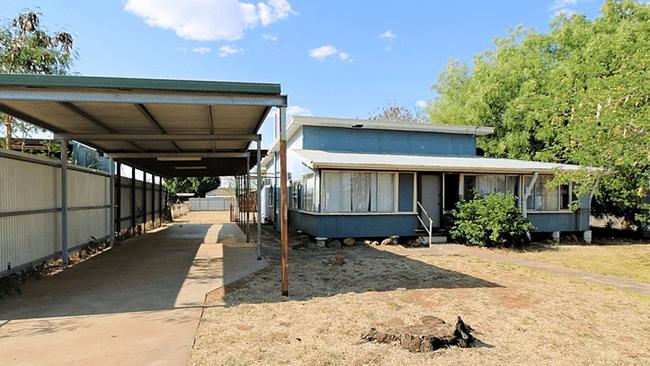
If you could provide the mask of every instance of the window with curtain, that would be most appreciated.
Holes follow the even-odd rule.
[[[302,210],[308,211],[312,212],[315,211],[314,190],[315,186],[315,177],[313,173],[303,175],[302,180]]]
[[[472,191],[476,188],[483,194],[496,193],[500,193],[504,194],[507,193],[518,197],[519,193],[519,176],[513,175],[487,174],[482,175],[465,175],[465,180],[464,184],[465,188],[465,194],[467,198],[471,198]]]
[[[565,210],[569,208],[570,200],[570,188],[568,184],[553,187],[550,183],[554,178],[551,176],[539,176],[526,203],[528,210],[537,211],[552,211]],[[526,176],[524,179],[524,185],[528,186],[532,180],[532,176]]]
[[[396,173],[358,172],[336,171],[323,171],[321,177],[322,212],[330,213],[343,212],[395,212]]]

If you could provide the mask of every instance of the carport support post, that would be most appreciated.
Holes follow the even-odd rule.
[[[136,210],[136,169],[133,167],[131,167],[132,172],[130,192],[131,194],[131,209],[130,207],[131,215],[131,235],[135,237],[136,231],[136,223],[137,225]]]
[[[146,232],[147,214],[147,200],[146,198],[147,194],[147,190],[146,179],[147,175],[146,171],[143,171],[143,185],[142,183],[143,189],[143,196],[142,194],[143,200],[142,206],[143,212],[143,232]]]
[[[109,157],[108,159],[109,165],[109,171],[110,175],[109,180],[109,199],[110,203],[109,218],[109,242],[112,247],[115,239],[115,165],[113,159]]]
[[[155,176],[156,175],[152,174],[152,178],[151,195],[151,207],[152,225],[152,229],[155,228],[155,208],[156,204],[155,199]]]
[[[160,226],[162,226],[163,220],[163,187],[162,183],[163,181],[162,176],[159,176],[159,218]]]
[[[257,177],[257,211],[256,215],[257,221],[257,232],[256,249],[257,259],[261,261],[261,215],[261,190],[262,186],[261,167],[261,141],[259,138],[256,142],[257,154],[257,171],[256,169]]]
[[[116,214],[115,220],[115,224],[114,222],[116,232],[121,233],[121,223],[122,219],[121,214],[122,181],[121,176],[121,163],[117,161],[116,166],[117,179],[113,186],[115,190],[115,216]]]
[[[246,187],[245,186],[246,218],[246,243],[250,242],[250,200],[249,202],[250,196],[250,152],[246,158],[246,169],[247,169],[245,177]]]
[[[62,263],[64,268],[68,266],[68,213],[67,190],[67,149],[68,141],[64,139],[60,141],[60,145],[61,181],[61,227]]]
[[[282,280],[282,296],[288,296],[288,282],[289,278],[288,273],[288,218],[287,195],[287,175],[286,128],[286,107],[283,106],[279,108],[279,133],[280,137],[279,141],[280,163],[281,203],[281,258]]]

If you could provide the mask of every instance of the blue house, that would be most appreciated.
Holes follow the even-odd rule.
[[[454,125],[441,125],[373,120],[294,116],[287,126],[287,167],[289,183],[289,226],[316,237],[337,238],[377,238],[398,235],[402,237],[425,236],[430,232],[441,232],[449,213],[458,201],[468,197],[476,188],[484,193],[495,192],[510,193],[518,197],[523,212],[533,223],[537,232],[586,232],[585,239],[590,240],[589,221],[590,197],[580,197],[578,210],[569,209],[573,198],[572,185],[551,186],[549,182],[558,171],[576,171],[580,166],[507,159],[487,158],[477,155],[476,138],[494,133],[492,128]],[[278,227],[279,223],[279,181],[276,173],[279,169],[278,144],[276,140],[262,164],[271,187],[266,209],[268,218]]]

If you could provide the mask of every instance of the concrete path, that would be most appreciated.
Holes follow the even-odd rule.
[[[236,225],[225,222],[225,215],[199,215],[195,217],[191,213],[181,222],[130,240],[108,251],[48,278],[27,283],[23,289],[23,295],[13,296],[0,300],[0,365],[185,365],[189,357],[207,293],[266,267],[268,262],[256,260],[254,246],[245,243],[245,237]]]
[[[471,255],[483,258],[500,263],[507,263],[525,266],[548,273],[561,275],[576,279],[583,280],[633,291],[650,296],[650,284],[642,283],[615,276],[611,276],[565,267],[560,265],[527,259],[514,256],[487,249],[471,247],[454,244],[442,244],[433,246],[426,248],[414,248],[410,249],[398,247],[392,247],[391,251],[406,255],[422,255],[429,256],[452,255]]]

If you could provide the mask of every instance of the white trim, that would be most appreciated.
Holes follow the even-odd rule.
[[[412,206],[414,211],[417,212],[417,204],[418,190],[417,192],[418,187],[417,184],[418,174],[417,172],[413,172],[413,206]]]
[[[441,198],[441,211],[443,215],[445,212],[445,205],[446,207],[445,200],[445,196],[446,198],[445,192],[446,194],[445,175],[444,171],[441,175],[441,181],[442,179],[441,186],[442,193]]]
[[[528,214],[530,215],[531,214],[573,214],[576,213],[570,210],[558,210],[540,211],[528,210]]]
[[[394,204],[393,211],[395,212],[399,212],[399,173],[393,173],[394,175],[394,188],[395,186],[394,195]]]

